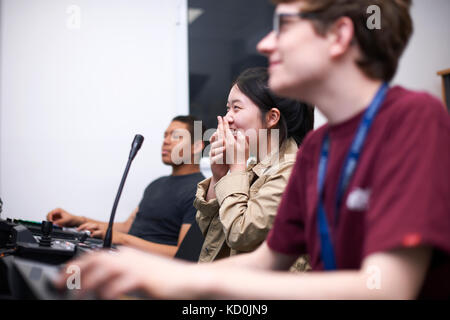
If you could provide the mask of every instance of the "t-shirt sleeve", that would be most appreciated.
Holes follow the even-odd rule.
[[[450,253],[450,120],[442,105],[433,98],[426,95],[421,95],[409,100],[407,107],[412,108],[411,112],[399,112],[398,117],[393,119],[388,129],[384,147],[380,149],[379,157],[374,167],[374,177],[365,228],[365,240],[363,250],[363,256],[400,247],[413,247],[423,245],[428,245]]]
[[[279,253],[290,255],[299,255],[306,252],[305,235],[305,231],[303,217],[305,208],[304,205],[304,192],[305,192],[303,179],[305,175],[302,166],[305,162],[302,156],[302,148],[300,148],[297,154],[297,158],[279,207],[273,226],[268,235],[267,240],[268,247]]]

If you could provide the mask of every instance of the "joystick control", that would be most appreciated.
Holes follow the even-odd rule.
[[[78,237],[79,242],[84,243],[84,241],[88,238],[89,234],[90,233],[84,232],[82,232],[79,238]]]
[[[50,247],[52,242],[51,235],[53,228],[53,223],[50,221],[42,221],[41,228],[42,235],[40,240],[39,242],[39,246],[48,247]]]

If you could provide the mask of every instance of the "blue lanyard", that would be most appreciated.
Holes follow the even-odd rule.
[[[368,132],[385,98],[389,87],[387,83],[383,83],[373,100],[365,112],[349,151],[342,170],[338,184],[335,213],[333,222],[336,227],[339,217],[339,212],[341,201],[356,167]],[[321,257],[326,270],[337,270],[335,254],[331,238],[330,230],[323,202],[323,193],[325,178],[330,147],[330,139],[327,133],[322,144],[321,153],[318,171],[318,193],[319,197],[318,206],[318,226],[320,238],[321,250]]]

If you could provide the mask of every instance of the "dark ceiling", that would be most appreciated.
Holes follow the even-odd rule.
[[[201,8],[205,12],[188,27],[192,30],[192,37],[206,39],[210,38],[221,39],[229,39],[235,37],[242,37],[251,36],[257,33],[264,34],[270,30],[272,19],[272,14],[274,6],[267,0],[188,0],[189,8]]]

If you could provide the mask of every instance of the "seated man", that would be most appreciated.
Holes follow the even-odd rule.
[[[195,218],[196,210],[193,206],[197,183],[205,178],[199,170],[199,161],[203,147],[202,135],[194,142],[194,124],[195,118],[191,116],[177,116],[172,121],[164,133],[164,139],[162,147],[162,159],[163,163],[172,167],[172,175],[161,177],[149,184],[138,207],[134,210],[125,222],[116,222],[113,226],[113,235],[112,239],[114,244],[130,246],[145,250],[173,257]],[[80,230],[90,230],[93,236],[104,238],[108,223],[98,221],[82,216],[73,215],[62,209],[58,208],[48,212],[47,219],[61,226],[76,227]],[[190,150],[190,154],[183,154],[185,150]]]

